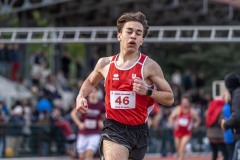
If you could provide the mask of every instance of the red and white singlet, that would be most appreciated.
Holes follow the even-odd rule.
[[[178,138],[182,138],[184,136],[193,134],[192,133],[192,122],[191,109],[190,109],[185,113],[184,114],[183,107],[181,107],[180,110],[179,116],[178,114],[176,121],[177,121],[178,128],[174,130],[174,136]]]
[[[111,119],[124,124],[133,126],[143,124],[147,121],[149,114],[153,108],[154,100],[147,96],[143,95],[139,95],[133,92],[133,81],[136,76],[144,80],[143,75],[143,67],[147,57],[146,55],[140,53],[140,57],[139,58],[134,65],[126,69],[119,68],[116,64],[116,60],[118,55],[113,56],[110,65],[108,73],[105,80],[105,89],[106,97],[105,95],[106,111],[106,115],[107,119]],[[148,87],[153,88],[154,84],[150,86],[145,83]]]

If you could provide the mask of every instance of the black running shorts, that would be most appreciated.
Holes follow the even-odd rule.
[[[104,119],[104,127],[102,131],[100,147],[100,154],[104,156],[102,152],[102,142],[103,140],[107,140],[115,142],[128,148],[129,150],[129,159],[138,160],[142,160],[144,157],[148,147],[149,141],[149,131],[147,123],[141,125],[133,126],[126,125],[113,120],[106,119],[105,121]]]

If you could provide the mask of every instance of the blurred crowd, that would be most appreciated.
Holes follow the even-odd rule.
[[[17,78],[17,74],[20,68],[20,59],[19,50],[19,45],[17,44],[10,44],[6,46],[5,45],[0,43],[0,72],[2,75],[6,75],[8,77],[12,80],[16,80]]]
[[[1,98],[0,103],[1,122],[0,129],[0,157],[3,156],[3,147],[12,148],[14,152],[14,156],[19,156],[20,153],[26,153],[34,151],[41,156],[48,156],[55,152],[63,154],[68,154],[74,157],[75,143],[78,129],[76,125],[73,121],[70,114],[75,105],[75,100],[84,78],[82,73],[83,67],[80,59],[76,59],[76,82],[70,81],[70,66],[72,62],[71,52],[65,50],[60,59],[60,69],[57,73],[53,73],[49,67],[48,56],[48,52],[37,48],[31,56],[29,62],[24,62],[30,64],[30,78],[18,78],[25,76],[20,76],[19,69],[21,66],[19,55],[18,44],[10,44],[6,46],[0,43],[0,74],[24,86],[30,91],[32,96],[26,99],[21,99],[15,100],[10,106]],[[200,128],[205,128],[205,112],[211,99],[211,95],[205,91],[206,83],[204,72],[192,73],[190,69],[183,71],[177,69],[171,75],[170,83],[175,97],[174,105],[170,108],[156,104],[149,118],[149,125],[152,136],[150,143],[149,152],[160,152],[165,155],[170,154],[175,152],[171,135],[171,127],[167,122],[168,117],[174,107],[179,104],[182,94],[188,94],[191,98],[191,104],[197,114],[202,119]],[[209,151],[203,130],[200,140],[195,138],[194,146],[199,151]],[[104,102],[104,89],[103,91],[104,81],[99,87],[99,100]],[[97,57],[92,57],[91,66],[94,66],[97,60]],[[57,137],[61,137],[64,141],[57,141]],[[1,124],[8,124],[9,128]],[[34,141],[34,148],[31,141]],[[198,145],[201,140],[201,146]],[[4,133],[7,136],[3,137]]]

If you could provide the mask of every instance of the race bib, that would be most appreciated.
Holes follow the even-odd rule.
[[[187,126],[189,121],[188,118],[181,118],[178,120],[178,124],[181,126]]]
[[[116,109],[133,109],[135,108],[136,100],[136,93],[132,91],[110,91],[110,98],[111,108]]]
[[[84,122],[86,130],[87,129],[96,129],[97,127],[97,120],[91,119],[86,119]]]

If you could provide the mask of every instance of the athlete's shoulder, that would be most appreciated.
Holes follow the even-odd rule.
[[[148,65],[153,66],[151,65],[155,65],[159,66],[159,65],[156,61],[151,58],[147,56],[145,64]]]
[[[164,74],[162,72],[162,70],[160,66],[156,61],[149,57],[148,57],[145,62],[144,67],[144,68],[149,74],[154,75],[160,75]]]
[[[176,112],[180,113],[182,109],[181,105],[177,105],[174,109]]]
[[[110,64],[111,60],[113,56],[108,56],[110,57],[103,57],[98,60],[98,64],[99,66],[104,67],[109,64]]]

